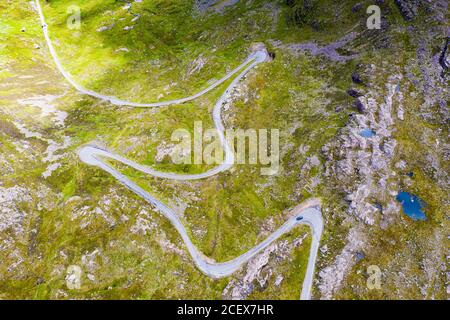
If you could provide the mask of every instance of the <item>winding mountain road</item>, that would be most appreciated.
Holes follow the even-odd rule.
[[[269,60],[268,54],[265,48],[261,48],[249,56],[245,62],[205,89],[191,96],[164,102],[146,103],[138,103],[119,99],[115,97],[103,95],[85,88],[74,81],[69,73],[64,69],[52,44],[47,26],[39,0],[34,0],[41,20],[43,32],[51,55],[59,71],[70,84],[81,93],[103,100],[108,101],[115,105],[137,107],[159,107],[184,103],[195,99],[214,89],[229,79],[237,75],[216,103],[212,115],[223,148],[225,152],[225,162],[206,172],[199,174],[187,175],[163,172],[157,171],[150,167],[139,164],[106,150],[93,145],[86,145],[78,150],[78,155],[83,162],[89,165],[96,166],[110,174],[122,184],[154,206],[162,215],[168,219],[179,233],[185,244],[196,266],[205,274],[214,278],[230,276],[244,264],[275,241],[298,225],[304,224],[309,225],[312,231],[312,241],[307,269],[304,280],[300,298],[304,300],[310,299],[316,261],[320,240],[323,230],[323,221],[320,209],[320,200],[312,199],[305,203],[298,206],[292,210],[287,221],[266,239],[235,259],[222,263],[218,263],[203,255],[192,242],[182,222],[175,212],[162,202],[154,197],[117,170],[104,160],[105,158],[120,162],[144,173],[160,178],[176,180],[189,180],[204,179],[213,176],[229,169],[234,165],[234,154],[225,138],[221,114],[223,105],[226,99],[245,75],[259,64]]]

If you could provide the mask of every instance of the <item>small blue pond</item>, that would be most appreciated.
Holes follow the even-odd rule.
[[[367,128],[363,129],[359,134],[361,134],[359,135],[365,138],[370,138],[374,136],[375,136],[376,133],[374,131],[369,128]]]
[[[399,192],[396,198],[402,205],[404,213],[415,221],[425,221],[427,218],[425,214],[422,209],[425,205],[423,201],[418,197],[407,192]]]

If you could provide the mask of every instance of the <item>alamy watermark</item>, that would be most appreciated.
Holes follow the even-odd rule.
[[[280,150],[280,133],[278,129],[229,129],[222,131],[215,129],[204,129],[201,121],[195,121],[193,133],[186,129],[178,129],[173,132],[170,140],[176,144],[169,154],[174,164],[194,164],[198,165],[205,164],[209,165],[238,164],[260,165],[265,167],[260,169],[261,175],[273,175],[277,174],[279,170]]]
[[[66,277],[65,277],[67,289],[76,290],[81,288],[81,284],[82,270],[78,265],[71,265],[67,268],[66,273]]]

